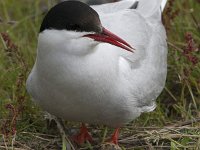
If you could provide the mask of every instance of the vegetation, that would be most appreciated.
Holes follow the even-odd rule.
[[[158,106],[156,110],[151,113],[144,114],[136,120],[123,127],[121,133],[119,144],[124,149],[169,149],[173,150],[186,149],[200,149],[200,56],[200,0],[169,0],[163,16],[163,21],[167,30],[169,51],[168,58],[168,75],[165,89],[157,100]],[[30,96],[27,93],[25,87],[26,78],[32,67],[35,59],[38,32],[43,15],[55,2],[47,0],[22,0],[18,1],[14,0],[1,0],[0,3],[0,149],[56,149],[60,149],[62,145],[59,133],[56,129],[49,129],[42,112],[31,100]],[[94,149],[111,134],[112,130],[102,126],[92,126],[90,131],[95,138],[95,142],[91,145],[87,143],[75,149]],[[67,127],[71,129],[78,129],[78,124],[66,122]]]

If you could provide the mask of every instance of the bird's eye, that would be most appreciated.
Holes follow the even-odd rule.
[[[77,24],[71,24],[69,25],[65,28],[72,30],[80,30],[81,26]]]

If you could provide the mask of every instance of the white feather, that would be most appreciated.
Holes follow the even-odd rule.
[[[161,7],[162,12],[163,11],[166,5],[167,1],[168,0],[162,0]]]

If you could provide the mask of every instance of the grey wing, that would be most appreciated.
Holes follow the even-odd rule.
[[[143,17],[136,11],[132,9],[126,9],[121,11],[113,13],[99,15],[103,26],[123,39],[127,42],[135,49],[134,53],[127,52],[122,50],[119,55],[122,56],[128,60],[129,60],[133,68],[137,68],[140,64],[140,62],[144,60],[146,56],[146,48],[152,35],[151,33],[152,31],[151,27],[149,26],[144,17]]]
[[[113,3],[109,3],[100,5],[95,5],[91,6],[92,8],[96,10],[99,14],[106,13],[106,14],[110,13],[114,13],[122,10],[131,8],[138,0],[124,0],[117,2]]]
[[[123,79],[128,81],[127,85],[129,85],[129,89],[131,93],[131,94],[137,101],[137,107],[140,108],[141,112],[145,112],[152,111],[155,107],[155,101],[156,99],[160,94],[164,87],[166,79],[167,71],[167,50],[166,37],[165,30],[162,24],[152,25],[152,36],[148,39],[149,41],[145,51],[146,56],[145,57],[143,61],[139,61],[140,63],[141,64],[136,67],[138,68],[131,68],[130,61],[128,62],[130,63],[122,63],[127,65],[125,66],[127,67],[121,66],[121,68],[126,68],[126,70],[123,70],[121,76]],[[132,66],[135,66],[134,62]]]

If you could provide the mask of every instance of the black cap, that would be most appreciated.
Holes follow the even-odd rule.
[[[96,11],[86,4],[79,1],[65,1],[58,4],[52,8],[50,10],[45,17],[40,28],[40,32],[44,31],[46,29],[68,30],[77,31],[84,32],[82,31],[88,32],[92,32],[101,33],[102,31],[102,26],[99,17],[98,13]]]

